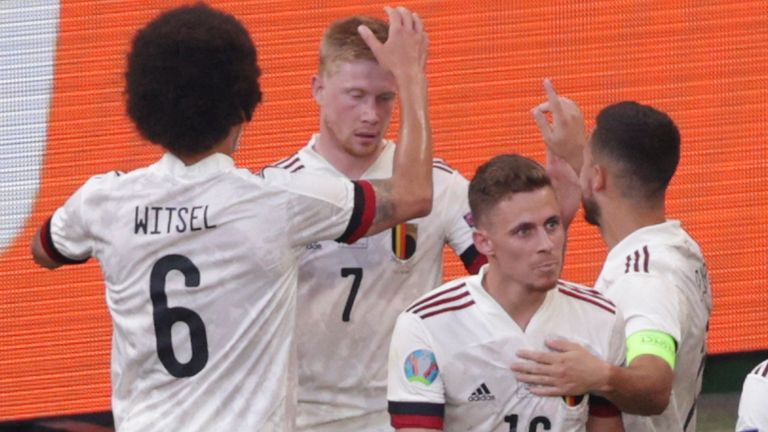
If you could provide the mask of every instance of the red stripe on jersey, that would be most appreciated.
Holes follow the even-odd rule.
[[[411,428],[418,428],[442,430],[443,428],[443,418],[435,416],[419,415],[391,414],[391,426],[396,429]]]
[[[414,304],[409,308],[405,311],[409,312],[423,304],[432,300],[449,292],[454,291],[465,286],[463,282],[458,285],[446,289],[423,299]]]
[[[763,370],[761,375],[764,377],[768,377],[768,363],[766,363],[763,368]]]
[[[436,310],[419,316],[424,319],[444,313],[454,311],[460,310],[466,308],[475,304],[474,300],[470,300],[469,302],[459,305],[445,308]]]
[[[363,195],[363,206],[362,215],[360,223],[345,242],[351,244],[361,238],[370,228],[374,219],[376,211],[376,198],[374,188],[370,182],[362,180],[355,181],[361,188]]]
[[[558,282],[565,286],[564,287],[577,293],[586,295],[602,301],[606,303],[615,308],[615,304],[611,300],[604,296],[598,291],[594,289],[590,288],[577,286],[562,280]]]
[[[577,299],[590,303],[613,314],[616,313],[614,308],[602,302],[585,295],[577,293],[571,290],[565,289],[559,286],[558,291],[564,294]]]
[[[453,171],[440,165],[433,165],[433,168],[435,168],[446,172],[452,174],[453,172]]]
[[[430,303],[424,305],[412,311],[415,315],[427,309],[429,309],[439,305],[447,303],[460,299],[469,295],[469,291],[464,291],[457,295],[440,299]]]

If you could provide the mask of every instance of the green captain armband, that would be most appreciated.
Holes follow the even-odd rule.
[[[666,333],[658,331],[648,330],[633,333],[626,341],[627,349],[627,365],[629,365],[633,359],[641,355],[649,354],[659,357],[668,363],[674,371],[676,359],[676,343],[673,337]]]

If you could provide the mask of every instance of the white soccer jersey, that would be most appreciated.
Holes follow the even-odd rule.
[[[655,430],[661,432],[696,431],[696,400],[700,392],[706,347],[707,328],[712,306],[710,287],[705,261],[698,245],[684,230],[679,221],[670,220],[664,223],[641,228],[625,238],[610,251],[595,286],[616,304],[625,316],[627,337],[640,330],[655,330],[670,334],[677,342],[677,357],[674,382],[669,406],[661,415],[649,417],[654,426],[647,426],[648,419],[625,415],[625,426],[628,431],[640,431]]]
[[[112,367],[112,406],[118,431],[291,431],[295,406],[295,346],[293,342],[298,259],[307,244],[323,239],[353,240],[367,230],[373,217],[375,199],[370,184],[268,169],[259,176],[235,167],[231,158],[217,153],[189,167],[168,153],[156,164],[124,174],[114,172],[89,179],[52,217],[43,229],[43,246],[51,257],[63,263],[84,260],[91,256],[99,259],[106,286],[107,303],[113,320]]]
[[[560,338],[580,343],[600,358],[615,365],[621,365],[625,356],[623,319],[611,302],[589,288],[561,281],[550,291],[524,331],[515,322],[481,285],[485,266],[479,275],[462,278],[444,285],[417,300],[399,317],[393,334],[389,358],[388,396],[392,425],[398,428],[423,428],[450,431],[507,432],[511,430],[526,431],[584,431],[589,411],[589,398],[538,397],[530,393],[526,384],[518,382],[510,368],[513,363],[520,361],[516,354],[519,349],[546,350],[545,340]]]
[[[350,245],[327,241],[315,243],[307,247],[300,263],[297,326],[299,362],[299,408],[297,422],[300,430],[341,432],[362,430],[373,432],[390,430],[386,401],[386,363],[388,346],[397,315],[416,297],[442,284],[442,262],[444,245],[448,243],[470,269],[474,266],[479,268],[485,257],[477,253],[473,245],[467,198],[468,180],[439,160],[435,160],[433,166],[434,195],[432,213],[427,217],[416,219]],[[314,136],[304,148],[275,165],[290,171],[306,171],[346,178],[312,148],[318,136]],[[395,144],[386,140],[384,152],[368,170],[362,178],[388,178],[392,173]]]
[[[738,419],[736,427],[736,432],[768,432],[768,360],[761,363],[748,374],[745,380],[740,399],[738,411]]]

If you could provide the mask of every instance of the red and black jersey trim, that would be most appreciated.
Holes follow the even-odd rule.
[[[632,271],[638,273],[642,272],[649,273],[650,257],[650,253],[646,244],[640,249],[636,250],[632,253],[626,256],[625,265],[625,273],[629,273]]]
[[[479,253],[474,245],[470,245],[462,254],[461,252],[460,258],[466,269],[470,274],[477,274],[482,266],[487,263],[487,258],[484,254]]]
[[[607,399],[596,395],[590,394],[589,401],[589,414],[596,417],[600,417],[604,418],[609,417],[615,417],[621,415],[621,411],[611,402]]]
[[[388,408],[391,418],[391,424],[395,429],[408,428],[418,428],[442,430],[445,407],[445,404],[436,403],[414,402],[400,402],[388,401]]]
[[[50,226],[52,218],[49,218],[43,225],[40,230],[40,239],[43,249],[50,259],[60,264],[81,264],[87,262],[88,258],[80,260],[72,259],[65,256],[56,248],[53,240],[51,234]]]
[[[363,237],[370,228],[373,222],[375,216],[376,202],[375,192],[373,187],[370,182],[362,180],[357,180],[352,182],[354,186],[354,205],[351,217],[346,229],[342,235],[335,240],[338,242],[351,244]]]
[[[464,309],[475,304],[471,297],[469,292],[465,289],[459,290],[465,286],[465,282],[460,284],[446,289],[419,301],[406,310],[424,319],[448,312]],[[463,299],[467,299],[462,303],[455,303]],[[450,306],[444,306],[442,305],[450,304]]]

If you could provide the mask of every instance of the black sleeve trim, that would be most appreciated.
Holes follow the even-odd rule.
[[[51,259],[61,264],[82,264],[88,261],[88,257],[81,260],[72,259],[65,256],[57,249],[52,238],[50,226],[52,218],[49,218],[42,227],[41,236],[41,241],[43,248]]]
[[[445,404],[435,403],[409,402],[402,402],[388,401],[388,410],[391,415],[416,415],[429,416],[444,417]]]

